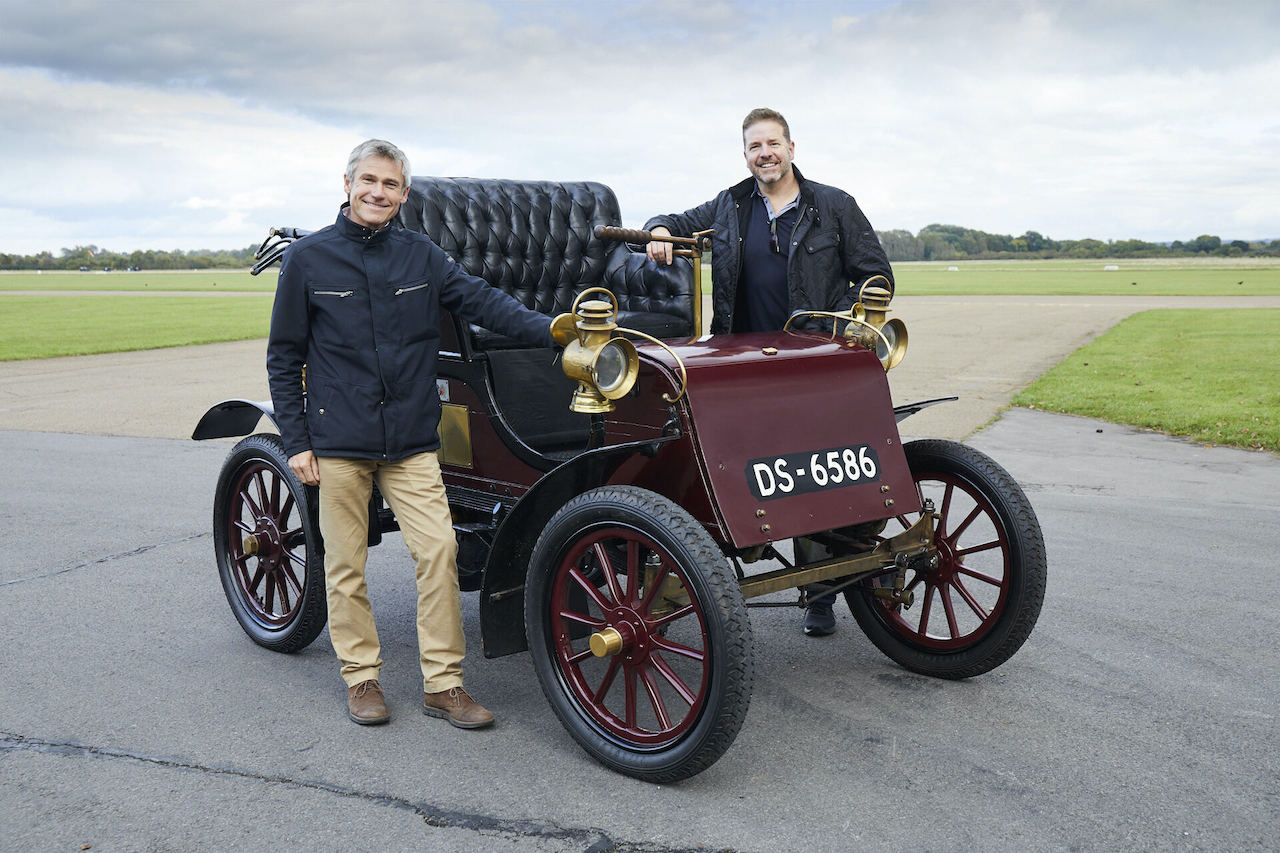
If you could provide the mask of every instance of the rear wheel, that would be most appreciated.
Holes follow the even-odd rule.
[[[714,763],[730,747],[746,716],[752,683],[751,632],[739,587],[722,553],[699,523],[675,503],[656,494],[633,487],[603,487],[585,493],[563,506],[548,523],[532,554],[526,582],[526,620],[528,642],[543,691],[567,730],[588,753],[613,770],[648,781],[666,782],[694,776]]]
[[[911,608],[876,596],[875,589],[892,586],[893,572],[866,579],[844,593],[854,617],[872,642],[892,659],[912,671],[953,680],[977,675],[999,666],[1022,646],[1034,626],[1042,606],[1047,574],[1045,550],[1038,521],[1027,497],[1012,477],[992,459],[971,447],[951,441],[927,440],[905,444],[906,457],[922,500],[931,499],[936,511],[935,540],[939,558],[936,566],[908,572],[906,588],[915,595]],[[918,520],[918,514],[891,519],[882,536],[889,539]]]
[[[310,644],[324,627],[327,617],[322,549],[307,490],[290,469],[281,439],[276,435],[256,434],[239,441],[223,465],[215,493],[213,519],[214,547],[223,588],[236,620],[252,640],[265,647],[280,652],[294,652]]]

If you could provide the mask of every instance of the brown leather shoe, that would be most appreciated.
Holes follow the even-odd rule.
[[[466,729],[482,728],[491,725],[494,721],[494,715],[471,697],[464,688],[460,686],[434,693],[424,693],[424,713],[430,716],[448,719],[453,726]]]
[[[363,725],[375,725],[389,722],[389,713],[383,697],[383,692],[378,680],[370,679],[348,688],[348,701],[349,717],[353,722]]]

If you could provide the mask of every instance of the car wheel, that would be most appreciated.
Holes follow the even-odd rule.
[[[750,625],[738,583],[722,553],[702,526],[683,509],[662,496],[635,487],[603,487],[584,493],[564,505],[550,520],[533,551],[526,581],[526,626],[528,643],[542,688],[558,717],[575,740],[601,763],[619,772],[652,782],[669,782],[693,776],[713,764],[731,745],[747,714],[752,682],[752,645]]]
[[[324,628],[327,618],[322,548],[308,491],[289,468],[282,441],[276,435],[256,434],[239,441],[224,463],[215,492],[213,516],[214,547],[223,588],[236,620],[255,643],[276,651],[293,652],[308,646]]]
[[[892,587],[893,571],[866,579],[845,592],[846,600],[862,630],[881,651],[908,670],[953,680],[982,674],[1002,664],[1022,646],[1037,621],[1044,595],[1047,571],[1043,537],[1034,511],[1019,484],[993,460],[973,448],[952,441],[924,440],[905,444],[906,457],[921,499],[932,499],[936,511],[935,540],[939,559],[937,565],[908,573],[906,586],[915,598],[911,608],[876,596],[876,588]],[[881,535],[888,539],[918,520],[918,515],[893,518]]]

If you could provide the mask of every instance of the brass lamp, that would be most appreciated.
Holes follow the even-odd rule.
[[[617,304],[614,295],[605,288],[590,288],[577,297],[572,312],[556,316],[551,329],[553,339],[564,348],[562,368],[565,374],[579,383],[568,406],[575,413],[602,414],[615,410],[614,401],[626,395],[634,385],[638,376],[639,359],[634,344],[625,338],[617,336]],[[583,299],[593,293],[603,294],[609,299]]]
[[[854,305],[852,311],[854,321],[845,327],[845,337],[852,339],[875,351],[886,371],[898,365],[905,355],[908,342],[906,326],[901,319],[886,319],[893,292],[880,284],[888,285],[887,280],[882,276],[874,276],[865,281],[860,290],[858,302]]]

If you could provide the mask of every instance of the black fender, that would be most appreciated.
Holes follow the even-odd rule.
[[[482,644],[485,657],[491,658],[527,650],[524,614],[524,596],[525,576],[533,548],[551,516],[568,501],[590,489],[603,485],[625,461],[637,454],[655,455],[660,445],[682,437],[677,433],[653,439],[610,446],[585,452],[558,466],[537,482],[518,501],[497,529],[485,568],[480,594],[480,613]]]
[[[257,402],[240,399],[232,399],[223,401],[210,408],[201,418],[192,434],[192,440],[202,440],[243,436],[251,434],[263,416],[267,417],[278,432],[279,428],[274,415],[274,409],[271,401]]]
[[[940,403],[958,401],[958,396],[949,396],[947,397],[937,398],[900,405],[894,407],[895,422],[899,423],[908,417],[926,408]]]

